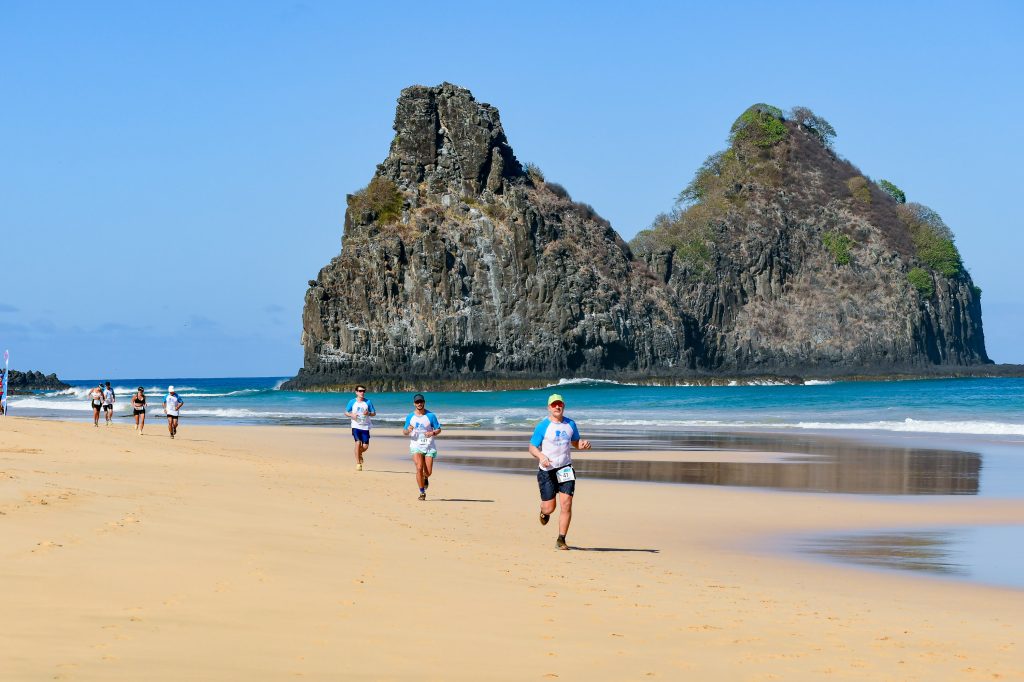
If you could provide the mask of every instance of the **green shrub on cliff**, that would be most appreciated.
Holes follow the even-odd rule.
[[[929,268],[947,277],[953,277],[959,274],[963,269],[961,257],[954,243],[952,232],[937,213],[926,206],[916,203],[911,203],[897,207],[897,214],[910,231],[917,255]]]
[[[403,198],[395,183],[388,178],[374,177],[366,187],[348,196],[348,206],[353,218],[360,222],[368,219],[383,225],[397,221],[402,217]]]
[[[853,244],[853,240],[848,236],[838,232],[831,231],[825,233],[822,237],[822,242],[831,253],[838,265],[848,265],[851,261],[850,249]]]
[[[906,195],[900,188],[891,182],[883,179],[877,183],[881,189],[894,199],[898,204],[906,204]]]
[[[670,213],[657,215],[651,227],[638,233],[629,245],[637,254],[650,254],[662,252],[672,252],[675,258],[686,271],[689,276],[706,277],[712,273],[712,231],[700,206],[695,206],[685,210],[675,210]]]
[[[739,116],[731,127],[730,142],[733,144],[749,142],[759,147],[771,147],[785,139],[789,133],[784,124],[784,115],[780,109],[770,105],[760,103],[751,106]]]
[[[910,282],[917,290],[920,294],[926,298],[930,298],[934,293],[934,285],[931,274],[927,271],[921,268],[914,268],[908,273],[907,277]]]
[[[686,206],[698,203],[732,184],[733,180],[738,177],[740,170],[735,153],[731,148],[711,155],[704,161],[689,184],[678,196],[676,200],[677,206]]]
[[[847,180],[847,186],[852,195],[855,200],[863,204],[871,205],[871,197],[870,188],[867,179],[862,176],[856,176]]]

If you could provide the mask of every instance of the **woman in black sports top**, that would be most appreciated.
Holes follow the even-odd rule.
[[[133,395],[131,402],[136,426],[135,427],[138,435],[142,435],[145,421],[146,411],[146,398],[144,392],[144,388],[140,386],[137,390],[137,393]]]

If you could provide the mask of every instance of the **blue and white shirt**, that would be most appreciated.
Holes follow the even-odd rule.
[[[531,445],[540,449],[543,454],[550,460],[550,467],[538,466],[541,469],[550,471],[571,465],[571,444],[579,440],[580,436],[576,423],[568,417],[564,417],[561,423],[553,421],[549,418],[544,418],[537,426],[530,441]]]
[[[373,427],[369,413],[377,413],[372,404],[367,400],[360,400],[357,398],[353,398],[347,403],[346,412],[354,414],[357,417],[351,420],[351,428],[368,431]]]
[[[165,409],[167,416],[179,416],[179,408],[183,405],[183,401],[179,398],[177,394],[167,394],[164,399]]]
[[[426,437],[426,431],[438,431],[441,426],[435,414],[428,410],[421,416],[412,411],[406,418],[404,429],[412,428],[410,434],[410,449],[419,452],[427,452],[436,451],[434,436]]]

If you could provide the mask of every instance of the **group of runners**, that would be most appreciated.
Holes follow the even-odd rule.
[[[98,427],[101,410],[105,417],[105,425],[109,426],[112,422],[114,406],[116,402],[116,394],[108,381],[90,390],[87,396],[93,410],[94,426]],[[169,386],[167,395],[163,398],[162,403],[167,418],[169,435],[173,439],[177,432],[180,410],[185,403],[176,392],[174,386]],[[144,429],[148,402],[144,387],[139,386],[130,399],[136,434],[142,437]]]
[[[559,510],[557,549],[569,550],[566,539],[572,516],[572,502],[575,491],[576,478],[571,455],[572,449],[589,450],[592,443],[581,438],[576,423],[565,415],[565,402],[561,394],[550,394],[547,403],[548,416],[536,426],[529,443],[529,452],[538,462],[537,478],[540,495],[539,521],[542,526],[548,523],[557,506]],[[419,489],[419,501],[425,500],[437,453],[435,437],[442,433],[441,424],[434,413],[426,409],[426,399],[421,393],[413,396],[413,409],[406,417],[402,432],[411,438],[409,448],[416,470],[416,482]],[[365,386],[357,385],[354,396],[347,404],[345,414],[350,418],[356,469],[363,471],[364,455],[369,447],[372,418],[377,414],[372,402],[367,399]]]

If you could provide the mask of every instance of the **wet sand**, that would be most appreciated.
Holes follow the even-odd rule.
[[[581,472],[622,459],[612,451],[577,457],[581,474],[568,553],[554,550],[555,524],[538,525],[536,485],[528,478],[455,465],[453,459],[487,453],[518,460],[478,438],[466,453],[445,437],[427,502],[418,502],[404,438],[376,434],[363,472],[354,471],[351,438],[343,430],[282,427],[193,427],[186,424],[173,442],[156,420],[141,439],[128,427],[0,418],[0,525],[4,539],[0,564],[0,658],[7,679],[131,680],[428,679],[900,679],[1012,679],[1024,677],[1024,592],[829,565],[765,551],[775,536],[862,529],[1024,523],[1024,501],[963,495],[828,495],[793,489],[730,485],[667,485],[611,480]],[[745,467],[794,465],[786,453],[689,451],[690,462]],[[644,461],[671,465],[681,454],[667,450]],[[939,468],[952,481],[971,476],[967,467]],[[909,454],[886,469],[888,476],[915,460]],[[944,477],[911,475],[909,482]]]

